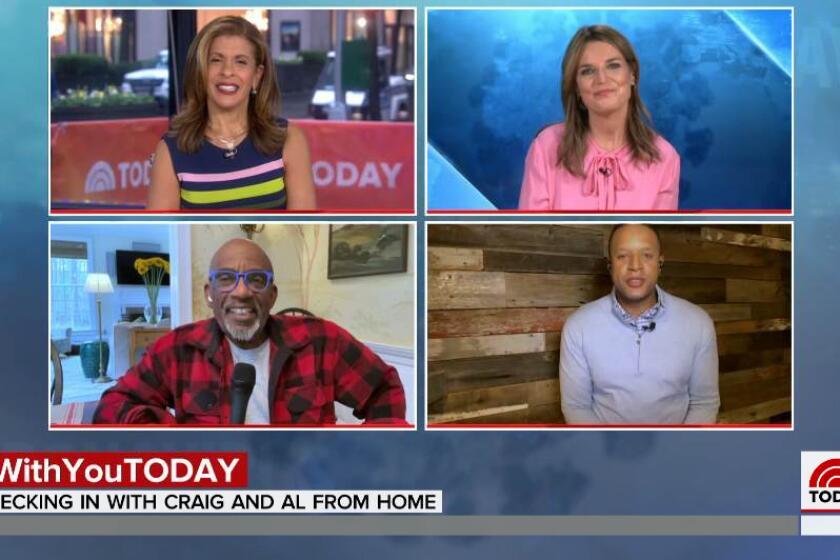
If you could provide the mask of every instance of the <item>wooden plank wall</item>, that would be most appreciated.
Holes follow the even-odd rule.
[[[560,335],[565,319],[582,304],[607,294],[612,286],[605,267],[604,244],[611,225],[485,224],[428,224],[428,369],[429,423],[562,423],[558,374]],[[791,422],[791,227],[786,224],[744,225],[658,225],[666,261],[659,283],[665,290],[702,306],[715,320],[720,358],[721,423],[748,423]]]

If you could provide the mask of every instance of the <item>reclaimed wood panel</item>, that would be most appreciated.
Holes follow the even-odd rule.
[[[720,374],[719,383],[721,390],[727,389],[734,385],[745,383],[754,383],[783,377],[788,378],[790,374],[790,364],[779,364],[724,373]]]
[[[717,335],[765,332],[778,331],[790,331],[792,322],[788,319],[768,319],[766,320],[728,321],[716,323],[715,328]]]
[[[427,356],[429,361],[444,360],[499,355],[504,355],[534,353],[560,350],[560,332],[554,332],[550,333],[539,333],[500,335],[493,335],[477,337],[463,337],[443,339],[429,339],[427,347]]]
[[[520,424],[524,425],[533,424],[559,424],[563,423],[562,412],[559,401],[558,403],[538,406],[529,406],[524,409],[512,412],[475,417],[471,419],[452,422],[455,424],[470,424],[474,425],[489,424],[516,425]]]
[[[447,388],[446,377],[445,375],[433,375],[429,374],[427,378],[427,401],[430,406],[445,399],[449,392]]]
[[[761,320],[777,318],[791,318],[791,306],[789,301],[783,301],[785,302],[765,303],[750,303],[751,313],[750,319]]]
[[[791,252],[792,248],[792,244],[789,240],[765,235],[745,233],[728,230],[712,227],[702,227],[700,235],[703,240],[716,243],[720,243],[741,246],[768,249],[776,251]]]
[[[730,354],[742,354],[759,351],[790,347],[790,332],[758,332],[760,333],[718,335],[717,340],[718,352],[719,356],[724,356]]]
[[[428,262],[430,270],[450,270],[473,271],[479,271],[484,269],[483,258],[483,251],[479,249],[473,249],[453,247],[429,247],[428,252]]]
[[[493,407],[476,410],[467,410],[454,412],[435,414],[430,414],[428,419],[429,423],[451,423],[463,421],[475,420],[492,416],[497,416],[508,415],[513,412],[520,413],[525,411],[527,414],[528,404],[521,404]],[[516,414],[513,418],[519,418],[522,414]]]
[[[715,321],[723,321],[746,320],[751,318],[752,314],[752,307],[747,304],[731,304],[725,303],[723,304],[699,304],[710,316]]]
[[[548,379],[559,377],[559,352],[537,353],[437,361],[428,362],[429,375],[446,375],[447,390],[451,392]]]
[[[489,271],[522,272],[599,275],[608,276],[605,257],[592,257],[561,255],[542,253],[485,249],[483,257],[485,269]]]
[[[791,397],[786,397],[718,414],[718,424],[737,424],[760,423],[767,423],[772,417],[786,413],[791,411]]]
[[[427,300],[429,309],[454,309],[487,308],[499,307],[499,303],[505,300],[505,274],[498,272],[445,271],[429,273]]]
[[[789,369],[791,362],[791,351],[790,347],[785,347],[747,353],[745,354],[732,354],[719,356],[719,372],[723,373],[781,364],[786,365]]]
[[[449,245],[463,247],[472,247],[510,249],[522,249],[548,253],[560,253],[576,255],[601,255],[604,236],[603,228],[583,228],[575,226],[530,224],[526,227],[508,224],[429,224],[427,231],[428,245]]]
[[[713,303],[726,303],[726,279],[702,279],[680,278],[663,278],[658,284],[668,292],[696,304]]]
[[[744,383],[727,386],[721,393],[721,412],[726,412],[786,397],[791,395],[791,386],[790,379],[786,377],[772,378],[759,383]]]
[[[447,397],[441,408],[441,412],[484,409],[494,407],[526,403],[530,406],[536,406],[560,402],[560,385],[558,377],[553,379],[480,389],[469,391],[451,392]]]
[[[528,308],[461,310],[430,310],[428,314],[428,335],[429,339],[466,336],[478,336],[498,334],[510,334],[561,331],[565,321],[578,307],[550,307],[546,308]],[[743,306],[746,310],[749,317],[749,306]]]
[[[726,279],[726,300],[730,302],[748,302],[765,303],[782,302],[787,299],[786,284],[782,282],[774,281],[748,280],[740,279]]]
[[[662,240],[664,257],[666,262],[686,262],[766,267],[779,266],[789,258],[788,254],[758,248],[727,245],[702,241],[698,226],[674,226],[664,227],[660,226],[658,230]]]
[[[720,264],[675,262],[666,259],[660,277],[665,278],[739,278],[761,280],[781,280],[789,277],[789,272],[782,267],[760,267]]]
[[[760,227],[760,233],[763,235],[790,240],[792,239],[792,227],[788,224],[762,224]]]
[[[563,275],[512,273],[505,273],[505,295],[504,302],[507,307],[555,307],[577,306],[598,298],[609,292],[611,286],[609,279],[603,276],[579,275]],[[498,300],[494,306],[498,308]]]

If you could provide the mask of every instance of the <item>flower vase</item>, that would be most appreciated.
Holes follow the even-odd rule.
[[[157,325],[162,319],[162,308],[156,302],[145,305],[144,310],[144,317],[146,322],[151,325]]]

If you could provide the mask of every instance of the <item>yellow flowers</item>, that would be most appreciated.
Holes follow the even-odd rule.
[[[170,273],[170,266],[168,261],[160,257],[150,257],[152,258],[145,259],[139,258],[135,260],[134,265],[135,270],[145,279],[146,275],[150,270],[150,268],[155,267],[162,269],[161,272]]]
[[[151,257],[146,259],[139,258],[135,260],[134,265],[135,270],[142,276],[147,292],[149,299],[151,314],[147,321],[155,325],[160,319],[157,312],[157,303],[159,291],[162,283],[164,274],[170,273],[170,266],[168,261],[160,257]]]

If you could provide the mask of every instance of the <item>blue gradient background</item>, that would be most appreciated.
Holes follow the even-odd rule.
[[[791,12],[787,10],[519,10],[432,10],[428,19],[428,142],[495,206],[502,209],[517,208],[525,156],[533,139],[546,125],[564,120],[559,91],[563,52],[576,31],[583,25],[602,23],[618,28],[632,43],[641,64],[640,93],[653,117],[655,129],[674,146],[681,157],[680,210],[715,209],[791,209]],[[429,183],[430,209],[474,208],[452,198],[451,173]]]
[[[796,3],[796,75],[795,432],[635,433],[428,433],[53,433],[47,431],[47,188],[48,172],[46,3],[15,1],[5,3],[0,29],[3,59],[2,124],[0,236],[0,309],[4,310],[0,351],[7,359],[3,372],[4,389],[0,394],[0,450],[245,450],[250,454],[252,488],[442,488],[446,514],[743,514],[798,515],[800,450],[840,450],[840,374],[840,347],[837,343],[840,183],[840,5],[813,1]],[[0,558],[59,556],[66,559],[143,558],[311,557],[329,554],[346,558],[421,558],[436,555],[481,559],[509,556],[575,554],[590,559],[631,557],[700,559],[787,558],[840,551],[840,540],[813,538],[381,538],[142,538],[0,538]],[[418,48],[422,58],[424,29],[422,16],[417,25]],[[424,364],[423,345],[418,339],[418,360]],[[423,91],[425,76],[419,75],[418,91]],[[420,312],[419,337],[426,329]],[[421,111],[419,137],[425,137]],[[421,251],[418,271],[425,270]]]

